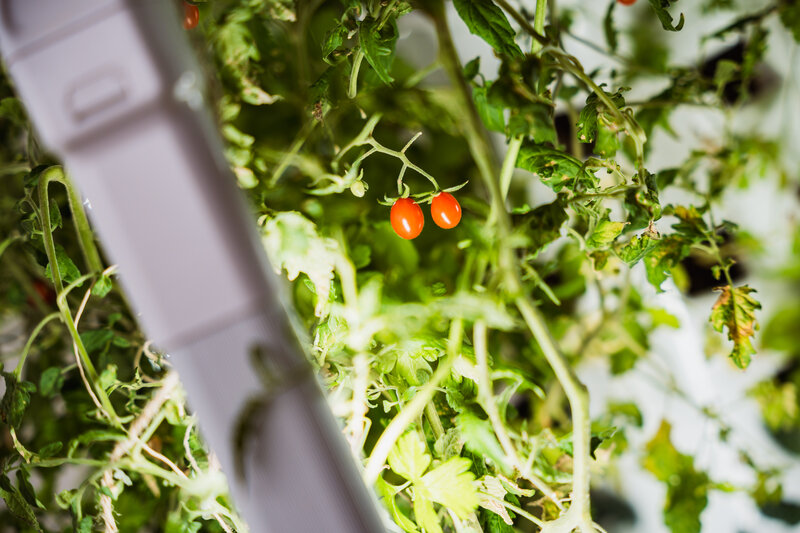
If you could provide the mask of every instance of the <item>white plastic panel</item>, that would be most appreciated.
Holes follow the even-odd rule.
[[[58,41],[57,46],[38,46],[22,60],[13,61],[8,67],[12,76],[28,97],[38,103],[29,110],[39,133],[47,145],[59,148],[71,146],[117,121],[129,119],[145,107],[156,105],[158,100],[170,97],[171,85],[161,74],[149,51],[149,46],[132,13],[125,11],[117,11],[102,19],[102,23],[85,26]],[[80,61],[64,61],[64,57],[80,57]],[[140,53],[131,53],[131,49],[137,49]]]
[[[84,25],[89,21],[123,8],[125,0],[82,0],[75,2],[60,0],[32,0],[16,1],[2,0],[0,4],[0,46],[4,51],[5,61],[12,61],[19,55],[28,52],[32,46],[37,46],[49,41],[56,40],[65,34],[73,31],[77,25]]]
[[[213,180],[231,179],[229,187],[233,187],[233,177],[218,174],[212,159],[202,152],[204,144],[193,145],[192,140],[201,140],[166,114],[150,114],[140,118],[125,129],[96,140],[91,147],[67,156],[67,170],[79,177],[82,191],[92,206],[91,214],[110,258],[121,266],[121,278],[136,308],[143,311],[140,319],[148,332],[160,345],[173,346],[211,326],[216,320],[252,309],[263,297],[263,281],[245,269],[253,256],[248,231],[232,229],[224,220],[233,216],[241,206],[216,193]]]
[[[199,415],[201,433],[217,454],[235,498],[254,531],[274,533],[296,532],[301,533],[379,533],[385,530],[373,508],[374,501],[350,464],[352,460],[320,390],[308,368],[304,380],[298,384],[278,377],[277,388],[265,390],[251,361],[251,349],[258,344],[265,345],[267,358],[284,359],[273,350],[296,350],[295,346],[275,344],[276,339],[285,339],[284,325],[262,314],[254,314],[172,353],[171,362],[177,370],[186,389],[192,409]],[[237,427],[250,401],[261,399],[261,407],[249,413],[246,419],[252,429],[243,440],[241,455],[237,458]]]

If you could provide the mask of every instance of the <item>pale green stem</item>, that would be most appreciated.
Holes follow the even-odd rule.
[[[550,333],[541,314],[527,298],[519,297],[516,302],[518,308],[525,322],[542,350],[545,357],[563,388],[571,407],[573,426],[573,491],[570,515],[579,517],[580,522],[591,521],[591,513],[589,492],[590,486],[590,442],[591,428],[589,414],[589,398],[587,389],[580,381],[569,363],[560,351]]]
[[[504,200],[506,199],[510,188],[511,182],[516,165],[517,158],[524,139],[523,135],[514,136],[509,142],[506,155],[503,162],[500,175],[500,185],[502,197]]]
[[[357,93],[357,83],[361,64],[364,58],[364,52],[359,48],[356,52],[353,60],[353,64],[351,72],[347,94],[348,98],[352,99],[356,97]]]
[[[438,190],[439,188],[438,184],[435,178],[409,160],[405,153],[393,150],[386,147],[373,138],[369,138],[366,143],[371,145],[375,151],[397,158],[403,163],[403,165],[415,171],[424,177]]]
[[[524,140],[524,135],[516,135],[509,141],[507,151],[502,166],[500,176],[500,186],[503,202],[507,198],[520,149]],[[546,12],[546,6],[547,0],[537,0],[533,30],[539,34],[543,34]],[[537,40],[533,38],[531,46],[531,53],[536,54],[542,49],[542,44]]]
[[[269,181],[270,186],[275,186],[284,172],[291,164],[297,154],[310,135],[317,123],[317,120],[311,120],[304,125],[293,142],[288,151],[284,153],[278,165],[273,172]]]
[[[557,378],[564,389],[571,406],[573,421],[573,455],[574,459],[573,480],[573,504],[568,512],[570,520],[576,519],[578,528],[590,530],[592,524],[589,493],[590,427],[588,405],[588,392],[557,347],[542,317],[527,296],[520,296],[522,291],[518,277],[518,266],[514,254],[507,241],[509,233],[509,221],[504,208],[499,186],[493,175],[487,141],[481,128],[480,120],[470,95],[469,88],[462,75],[461,64],[451,38],[442,3],[433,4],[433,16],[439,42],[443,66],[456,86],[457,94],[466,113],[465,132],[475,162],[492,198],[492,209],[497,211],[496,219],[497,237],[499,243],[498,266],[509,292],[516,296],[516,304]]]
[[[73,216],[73,221],[81,250],[89,272],[96,273],[103,271],[103,266],[85,210],[78,190],[66,176],[61,166],[54,166],[47,169],[41,174],[38,185],[40,205],[40,211],[43,227],[50,227],[48,188],[50,182],[55,181],[64,185],[67,191],[70,209]]]
[[[431,427],[433,432],[436,439],[440,438],[445,432],[442,423],[435,406],[431,400],[425,407],[425,414]]]
[[[545,21],[547,0],[537,0],[534,21],[534,31],[540,35],[544,35],[544,27]],[[531,45],[531,51],[534,55],[542,49],[542,43],[538,40],[534,38]]]
[[[479,402],[488,416],[490,422],[503,450],[515,469],[561,509],[562,506],[555,492],[542,480],[525,469],[520,458],[502,421],[493,393],[493,382],[489,373],[487,339],[487,327],[485,321],[477,320],[474,325],[473,332],[473,338],[478,374],[478,394]]]
[[[45,325],[54,319],[59,318],[61,316],[59,312],[53,312],[41,320],[34,329],[25,345],[21,354],[20,359],[14,371],[15,377],[19,380],[27,356],[34,341]]]
[[[42,173],[38,186],[43,238],[52,278],[57,294],[57,305],[61,313],[62,322],[66,325],[82,362],[85,367],[93,389],[111,422],[117,426],[121,425],[108,396],[98,382],[98,375],[81,339],[67,302],[66,297],[69,292],[92,275],[87,275],[76,280],[65,288],[59,271],[56,252],[52,234],[49,212],[49,199],[47,189],[51,181],[57,181],[65,185],[69,192],[71,209],[73,209],[73,218],[87,264],[95,272],[103,271],[89,225],[82,208],[79,195],[64,175],[61,167],[51,167]]]

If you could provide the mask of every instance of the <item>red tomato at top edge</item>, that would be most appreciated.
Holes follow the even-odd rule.
[[[195,5],[191,4],[187,2],[184,2],[184,11],[183,28],[187,30],[195,28],[198,25],[200,16],[199,13],[199,8]]]
[[[450,194],[446,192],[441,192],[433,198],[431,205],[431,214],[433,219],[437,226],[446,229],[454,228],[460,222],[462,214],[459,202]]]
[[[400,198],[393,204],[390,214],[390,219],[392,227],[399,236],[405,239],[415,239],[421,232],[424,225],[424,218],[422,210],[418,204],[413,200],[409,198]]]
[[[618,2],[619,3],[623,5],[632,5],[637,1],[635,0],[617,0]]]

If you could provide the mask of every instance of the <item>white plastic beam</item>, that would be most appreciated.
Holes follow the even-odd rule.
[[[321,391],[296,340],[250,216],[223,157],[222,143],[203,101],[202,78],[172,1],[158,0],[3,0],[0,4],[0,52],[44,144],[62,158],[73,179],[92,204],[91,218],[109,258],[119,266],[121,281],[146,333],[169,353],[187,391],[189,403],[198,414],[203,435],[217,455],[229,479],[235,503],[254,532],[285,533],[376,533],[384,530],[371,492],[366,489]]]

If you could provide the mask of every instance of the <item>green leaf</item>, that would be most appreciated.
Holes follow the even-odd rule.
[[[0,419],[12,428],[18,428],[22,422],[24,414],[30,402],[30,394],[36,391],[36,387],[33,383],[26,381],[18,381],[16,377],[13,373],[2,372],[5,382],[5,392],[0,405]]]
[[[537,250],[554,241],[561,236],[560,230],[564,223],[568,220],[569,216],[561,199],[558,199],[551,203],[542,205],[529,212],[524,216],[521,224],[529,229],[527,237],[531,240],[531,250]]]
[[[522,146],[516,163],[517,167],[537,174],[543,182],[557,192],[568,186],[574,191],[580,188],[593,188],[597,186],[597,179],[585,170],[582,163],[577,159],[562,151],[533,142],[527,141]]]
[[[236,11],[227,19],[226,23],[219,27],[214,39],[214,43],[220,57],[225,57],[225,66],[237,72],[244,73],[251,61],[258,61],[261,57],[252,35],[245,23],[249,16],[241,11]]]
[[[49,212],[51,231],[56,229],[62,227],[62,218],[60,210],[57,203],[54,199],[50,199],[50,205]]]
[[[77,279],[82,275],[75,264],[67,254],[64,248],[59,244],[55,244],[56,261],[58,270],[63,282],[69,284]],[[51,266],[48,264],[46,269],[45,276],[52,281]]]
[[[490,0],[454,0],[454,5],[459,16],[465,23],[472,34],[477,35],[487,42],[498,54],[511,57],[523,57],[521,50],[514,40],[515,34],[502,10]]]
[[[670,441],[671,425],[663,420],[659,430],[646,447],[647,455],[643,461],[643,466],[654,474],[656,478],[667,484],[667,493],[664,509],[664,522],[673,533],[699,533],[701,529],[700,516],[707,504],[710,481],[706,474],[695,469],[692,457],[678,452]]]
[[[250,148],[256,140],[252,135],[247,134],[230,124],[224,124],[221,130],[222,135],[230,143],[241,148]]]
[[[197,533],[203,525],[200,521],[195,521],[180,510],[177,510],[172,512],[168,515],[164,529],[164,533]]]
[[[596,93],[592,92],[588,96],[584,107],[581,111],[578,122],[576,125],[578,138],[581,142],[585,143],[594,142],[598,128],[598,124],[610,124],[614,122],[614,118],[610,111]],[[612,94],[604,92],[616,107],[620,108],[625,106],[625,101],[622,92],[627,88],[621,88]]]
[[[30,473],[26,468],[23,467],[18,469],[16,473],[17,482],[19,491],[27,503],[34,507],[45,509],[45,507],[36,495],[35,490],[29,479]]]
[[[484,529],[484,533],[517,533],[518,530],[514,529],[511,525],[506,524],[504,518],[492,511],[483,509],[480,515],[480,521],[481,525]],[[514,516],[512,512],[511,514],[512,518]]]
[[[463,447],[460,435],[456,427],[450,428],[435,441],[434,448],[434,452],[435,456],[446,460],[450,458],[459,456]]]
[[[466,64],[463,69],[463,74],[464,78],[468,81],[472,81],[479,73],[480,69],[480,56],[477,56]]]
[[[42,458],[47,458],[52,457],[60,451],[63,446],[60,441],[56,441],[48,444],[43,447],[38,451],[38,455]]]
[[[621,143],[618,132],[614,131],[609,127],[601,126],[598,128],[594,151],[599,155],[606,158],[610,158],[614,156],[621,146]]]
[[[70,441],[67,452],[67,457],[72,457],[76,450],[82,445],[90,445],[98,442],[113,441],[121,441],[125,439],[127,435],[107,430],[96,429],[87,431]]]
[[[787,30],[791,32],[796,42],[800,42],[800,3],[789,1],[779,3],[778,11],[781,22]]]
[[[8,120],[12,123],[18,126],[27,126],[27,120],[24,108],[20,100],[14,97],[4,97],[0,102],[0,117]]]
[[[110,292],[113,287],[110,277],[106,275],[101,275],[97,280],[93,286],[91,291],[92,295],[102,298],[106,296]]]
[[[606,41],[611,52],[616,52],[618,45],[618,32],[614,26],[613,14],[617,3],[616,1],[611,1],[605,15],[603,25]]]
[[[430,499],[444,506],[461,518],[465,518],[478,507],[478,494],[473,483],[475,479],[473,474],[469,471],[471,463],[468,459],[461,457],[453,457],[425,474],[420,481],[430,495]]]
[[[99,377],[98,381],[98,385],[104,390],[109,391],[118,383],[117,378],[117,369],[116,365],[110,364],[103,370]]]
[[[511,108],[509,116],[507,133],[509,136],[524,135],[529,135],[536,143],[544,143],[557,144],[557,133],[555,127],[553,111],[553,106],[538,102],[534,102]]]
[[[416,342],[407,341],[399,345],[396,351],[396,361],[395,370],[398,375],[407,381],[410,386],[419,386],[427,382],[433,371],[430,365],[424,356],[425,347]]]
[[[95,352],[101,351],[105,351],[114,336],[113,330],[105,329],[83,331],[80,335],[80,337],[85,349],[90,355]]]
[[[621,233],[626,224],[625,222],[614,222],[607,219],[599,221],[591,235],[587,238],[586,243],[589,248],[600,249],[608,248]]]
[[[389,511],[395,523],[408,533],[419,533],[415,523],[404,514],[400,510],[397,506],[395,498],[399,488],[390,484],[380,477],[376,481],[376,488],[381,500]]]
[[[659,198],[655,175],[647,172],[643,182],[638,188],[630,189],[626,192],[623,203],[624,207],[628,214],[629,229],[633,230],[648,227],[651,221],[657,220],[661,217],[662,211]]]
[[[740,70],[739,64],[733,61],[723,59],[717,63],[714,75],[714,83],[716,87],[717,98],[721,97],[726,86],[729,83],[736,77]]]
[[[680,14],[678,25],[674,25],[673,18],[667,10],[675,0],[649,0],[649,2],[659,19],[662,25],[665,30],[675,32],[680,31],[683,27],[685,22],[684,15]]]
[[[390,74],[391,67],[394,59],[395,47],[398,36],[396,23],[393,18],[380,29],[378,21],[371,17],[364,20],[359,28],[359,43],[367,60],[381,80],[388,85],[394,81]]]
[[[82,518],[76,528],[76,533],[91,533],[92,529],[92,518],[88,516]]]
[[[505,132],[505,118],[503,108],[492,104],[488,100],[487,96],[490,85],[485,86],[477,86],[473,87],[472,92],[473,98],[480,117],[487,129],[503,133]]]
[[[456,419],[456,424],[464,439],[466,448],[480,457],[485,457],[489,459],[505,474],[510,475],[511,468],[507,461],[506,456],[493,431],[489,422],[482,420],[470,413],[463,413]]]
[[[761,309],[761,305],[751,294],[757,291],[745,285],[740,287],[725,286],[717,289],[721,293],[712,309],[710,320],[712,325],[718,332],[722,332],[725,327],[728,331],[728,337],[734,344],[730,356],[736,366],[742,369],[747,367],[755,350],[751,343],[751,339],[758,327],[755,315],[756,310]]]
[[[414,501],[414,509],[416,521],[423,529],[424,533],[442,533],[442,529],[438,517],[430,500],[424,497],[419,494],[415,494]]]
[[[330,57],[334,51],[341,47],[348,34],[347,28],[343,25],[339,24],[334,27],[327,35],[322,47],[322,56],[324,61],[332,66],[338,62]]]
[[[40,377],[39,388],[40,393],[46,398],[51,398],[60,392],[64,382],[64,378],[59,367],[50,367],[45,370]]]
[[[334,275],[335,264],[340,257],[337,241],[321,237],[318,233],[314,224],[299,213],[293,212],[280,212],[265,223],[262,241],[273,265],[278,274],[285,268],[289,280],[294,280],[302,273],[306,274],[313,284],[317,299],[315,311],[317,316],[322,316],[327,308]]]
[[[660,308],[648,308],[648,312],[651,318],[653,328],[661,326],[667,326],[676,329],[680,328],[680,322],[678,318],[665,310]]]
[[[705,222],[697,208],[693,206],[686,207],[686,206],[679,205],[674,207],[669,206],[672,213],[681,221],[671,226],[682,235],[687,237],[696,242],[700,242],[706,240],[711,231]]]
[[[419,480],[431,462],[431,456],[427,451],[424,443],[420,440],[415,431],[409,431],[398,440],[388,457],[388,464],[393,471],[406,479],[413,481]]]
[[[643,421],[643,416],[638,406],[632,402],[619,402],[611,401],[608,405],[608,412],[614,416],[624,418],[627,423],[631,424],[635,427],[642,427]]]
[[[15,488],[11,492],[0,488],[0,495],[3,499],[9,512],[25,524],[33,528],[38,532],[42,531],[35,514],[33,507],[29,504],[18,490]]]
[[[691,242],[678,235],[669,235],[655,243],[648,253],[644,260],[647,278],[650,283],[655,287],[658,292],[662,292],[661,285],[669,276],[673,268],[689,255]]]

